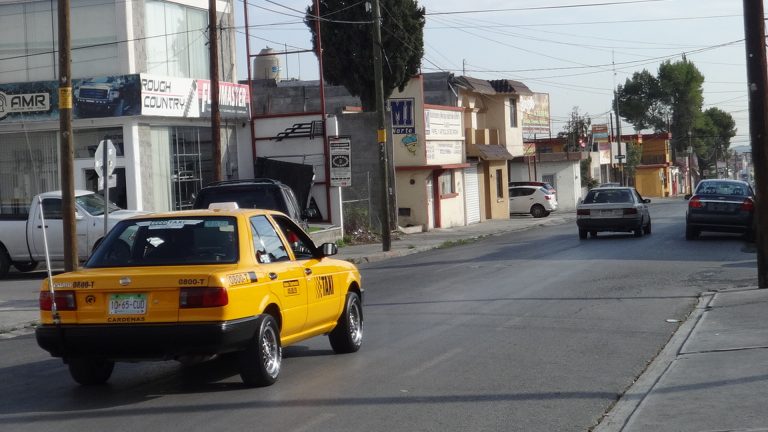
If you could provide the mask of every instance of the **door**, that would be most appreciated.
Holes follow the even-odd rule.
[[[291,258],[285,245],[272,224],[265,216],[255,216],[250,218],[251,232],[256,259],[263,267],[266,273],[265,277],[269,279],[271,292],[281,300],[281,312],[283,316],[281,332],[281,337],[291,336],[300,333],[304,328],[307,317],[307,303],[308,293],[304,268]]]
[[[51,260],[63,260],[64,256],[62,199],[57,197],[42,199],[42,209],[45,222],[45,235],[47,239],[49,252]],[[41,205],[35,206],[33,218],[28,230],[33,255],[40,257],[45,256],[45,249],[42,220],[40,212]],[[83,215],[76,212],[76,238],[78,258],[84,259],[89,255],[87,238],[88,232],[87,221]]]
[[[472,164],[464,170],[465,184],[465,202],[467,218],[467,225],[480,222],[480,201],[477,168],[477,164]]]
[[[302,230],[288,217],[272,216],[287,242],[296,263],[302,267],[307,289],[307,318],[304,330],[307,331],[336,322],[339,316],[342,306],[342,299],[346,292],[346,287],[340,285],[344,282],[337,266],[331,265],[316,257],[314,244],[307,234]]]

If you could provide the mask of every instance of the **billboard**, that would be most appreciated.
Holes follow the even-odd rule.
[[[550,136],[550,114],[549,95],[546,93],[534,93],[531,95],[521,95],[519,103],[522,114],[522,121],[523,135],[530,138],[535,135]]]

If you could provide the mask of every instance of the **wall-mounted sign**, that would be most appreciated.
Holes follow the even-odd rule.
[[[425,118],[426,126],[425,130],[426,138],[431,140],[436,139],[450,140],[454,139],[459,140],[463,139],[462,114],[460,111],[447,110],[425,109]]]
[[[329,137],[330,157],[330,185],[333,187],[346,187],[351,186],[351,144],[350,137],[346,136]]]
[[[415,134],[415,98],[395,98],[389,100],[391,118],[392,132],[394,134]]]
[[[49,93],[34,93],[6,94],[0,90],[0,121],[11,114],[22,113],[48,112],[51,107]]]

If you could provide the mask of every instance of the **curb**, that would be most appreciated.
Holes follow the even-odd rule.
[[[675,360],[684,345],[701,319],[703,314],[708,308],[717,293],[713,292],[704,292],[699,296],[697,304],[685,320],[679,326],[659,353],[647,366],[636,379],[624,392],[606,414],[602,417],[597,425],[593,428],[592,432],[621,432]]]

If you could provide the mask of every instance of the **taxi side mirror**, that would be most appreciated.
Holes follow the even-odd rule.
[[[323,243],[320,248],[322,256],[329,256],[336,255],[338,252],[338,248],[336,244],[334,243]]]

